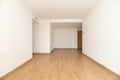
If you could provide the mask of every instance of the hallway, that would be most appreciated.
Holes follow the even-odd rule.
[[[56,49],[50,54],[34,54],[34,58],[25,64],[20,67],[9,74],[2,78],[2,80],[120,80],[120,77],[112,73],[111,71],[107,70],[99,65],[95,62],[81,53],[82,52],[77,50],[71,49]]]

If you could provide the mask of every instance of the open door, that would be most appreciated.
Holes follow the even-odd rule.
[[[78,31],[78,50],[81,50],[82,48],[82,31]]]

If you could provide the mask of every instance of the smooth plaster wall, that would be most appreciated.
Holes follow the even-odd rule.
[[[54,42],[54,48],[77,48],[77,34],[78,28],[66,26],[66,27],[63,26],[59,27],[55,26],[57,27],[54,27],[54,39],[53,44]]]
[[[23,3],[18,0],[5,0],[1,2],[0,3],[0,77],[1,77],[11,71],[19,66],[25,62],[32,58],[32,18],[31,14],[29,10]]]
[[[90,57],[101,64],[108,68],[119,75],[120,75],[120,1],[118,0],[101,0],[94,9],[83,18],[83,53]]]
[[[36,53],[50,53],[51,51],[51,35],[50,28],[51,30],[50,25],[51,24],[47,21],[40,21],[39,23],[35,23],[33,27],[34,31],[33,29],[34,34],[33,37],[34,41],[33,44],[34,42],[33,48],[34,48],[33,52]]]

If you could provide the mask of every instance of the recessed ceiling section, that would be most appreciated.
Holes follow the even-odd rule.
[[[91,9],[91,7],[92,7],[96,4],[98,0],[26,0],[27,3],[31,8],[40,18],[41,19],[80,19],[85,13]]]
[[[82,22],[55,22],[50,24],[51,26],[52,27],[54,28],[52,29],[68,29],[69,27],[69,29],[73,28],[71,29],[75,28],[79,30],[83,29],[82,28]]]
[[[51,26],[55,28],[81,28],[82,26],[82,22],[54,22],[50,24],[52,25]]]

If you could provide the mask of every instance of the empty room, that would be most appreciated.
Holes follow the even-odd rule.
[[[1,0],[0,3],[0,80],[120,80],[120,0]]]

